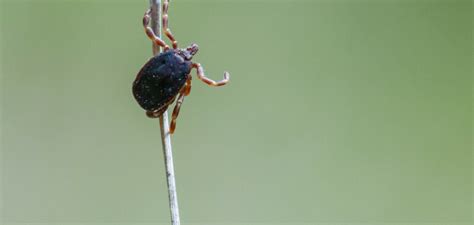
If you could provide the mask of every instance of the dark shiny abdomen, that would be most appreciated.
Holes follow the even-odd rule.
[[[150,59],[142,68],[135,79],[132,90],[135,98],[141,107],[148,111],[160,110],[168,104],[178,93],[185,84],[192,67],[191,62],[185,60],[174,52],[174,50],[170,50],[160,54]]]

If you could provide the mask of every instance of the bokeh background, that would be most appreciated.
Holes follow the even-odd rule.
[[[184,102],[173,141],[179,200],[183,224],[385,224],[473,224],[472,117],[472,1],[444,0],[376,0],[212,1],[172,0],[170,8],[170,25],[181,46],[196,42],[201,48],[194,61],[202,63],[211,78],[220,79],[224,70],[231,71],[231,84],[221,88],[211,88],[194,78],[192,93]],[[151,45],[141,26],[141,19],[149,1],[115,0],[3,0],[0,5],[1,19],[1,207],[0,224],[167,224],[170,219],[158,120],[147,119],[131,95],[131,84],[137,72],[151,55]]]

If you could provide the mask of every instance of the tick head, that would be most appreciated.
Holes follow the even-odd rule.
[[[189,46],[185,49],[182,49],[181,52],[182,56],[187,60],[191,60],[194,55],[196,54],[199,49],[198,45],[193,43],[193,44]]]

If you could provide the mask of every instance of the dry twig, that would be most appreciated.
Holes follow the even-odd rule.
[[[159,117],[161,134],[162,144],[166,169],[166,173],[168,188],[169,202],[171,214],[171,219],[172,225],[180,225],[179,211],[174,170],[172,151],[171,140],[171,135],[169,131],[168,113],[165,110],[163,114]],[[151,27],[157,36],[161,38],[162,34],[161,29],[161,0],[150,0],[151,16]],[[154,44],[153,47],[153,54],[156,55],[161,52],[161,48]]]

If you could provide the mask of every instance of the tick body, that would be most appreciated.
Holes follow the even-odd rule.
[[[162,113],[167,106],[171,103],[185,85],[192,68],[192,63],[186,60],[175,51],[173,50],[169,50],[150,59],[143,67],[138,74],[133,85],[133,93],[135,98],[141,107],[146,110],[152,112],[154,111]]]
[[[179,111],[185,96],[189,95],[191,88],[191,72],[193,68],[196,69],[198,78],[210,86],[221,86],[226,84],[229,80],[229,74],[224,71],[224,79],[217,82],[206,77],[202,67],[199,63],[192,63],[192,57],[198,52],[198,46],[195,44],[183,49],[178,49],[178,44],[168,27],[168,0],[163,1],[163,10],[162,22],[165,35],[169,38],[172,43],[172,49],[161,39],[157,36],[149,26],[150,18],[150,9],[145,14],[143,20],[143,26],[148,37],[157,45],[163,48],[164,52],[151,58],[141,69],[138,73],[133,84],[132,91],[136,100],[141,107],[146,110],[146,115],[151,118],[157,118],[177,99],[172,115],[170,127],[170,133],[174,132]]]

